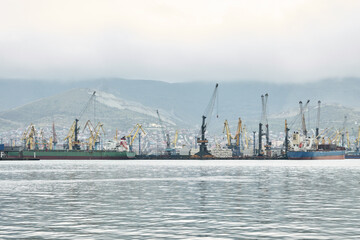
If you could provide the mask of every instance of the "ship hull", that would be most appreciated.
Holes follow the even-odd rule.
[[[345,157],[347,159],[360,159],[360,155],[358,154],[359,155],[346,154]]]
[[[341,150],[338,150],[334,151],[306,151],[308,152],[302,151],[289,151],[287,155],[289,160],[321,160],[340,159],[345,159],[345,151]]]
[[[8,155],[9,158],[15,157],[30,158],[38,158],[41,160],[63,160],[61,159],[68,160],[114,160],[127,159],[131,159],[135,158],[135,153],[133,152],[104,151],[98,150],[91,151],[79,150],[78,151],[74,150],[68,150],[70,151],[62,150],[24,150],[26,151],[18,152],[20,151],[9,152]]]

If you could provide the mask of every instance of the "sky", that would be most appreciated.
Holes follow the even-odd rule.
[[[177,82],[200,80],[205,81],[232,81],[253,80],[273,82],[309,82],[329,78],[360,77],[360,1],[354,0],[233,0],[66,0],[0,0],[0,78],[49,79],[79,79],[115,77],[133,79],[147,79]]]

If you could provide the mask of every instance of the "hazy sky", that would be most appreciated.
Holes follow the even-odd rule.
[[[154,79],[172,82],[196,80],[237,80],[250,79],[268,81],[310,81],[330,77],[360,77],[360,1],[356,0],[308,0],[217,0],[73,0],[0,0],[0,78],[54,78],[61,79],[111,77],[118,77],[140,79]]]

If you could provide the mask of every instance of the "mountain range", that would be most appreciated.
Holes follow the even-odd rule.
[[[58,126],[69,127],[86,105],[93,91],[97,91],[95,99],[85,112],[83,119],[92,119],[101,121],[110,128],[119,128],[126,131],[137,123],[151,124],[158,123],[156,111],[158,109],[163,120],[170,128],[175,126],[183,128],[198,129],[201,123],[201,117],[209,101],[215,86],[215,82],[193,82],[171,83],[149,80],[101,79],[69,81],[43,80],[12,80],[1,79],[0,83],[2,87],[0,114],[1,131],[26,127],[31,122],[40,126],[50,126],[54,120]],[[288,118],[290,123],[298,112],[298,102],[310,99],[309,114],[312,128],[315,124],[317,100],[322,100],[321,124],[341,128],[346,114],[349,127],[356,128],[360,117],[359,107],[360,97],[360,79],[354,78],[346,79],[328,79],[311,83],[272,83],[248,81],[232,82],[219,82],[218,99],[214,111],[219,117],[210,123],[215,126],[216,131],[222,131],[223,122],[227,118],[234,132],[239,116],[247,126],[249,131],[256,131],[261,117],[261,95],[268,93],[268,121],[274,131],[282,131],[284,119]]]

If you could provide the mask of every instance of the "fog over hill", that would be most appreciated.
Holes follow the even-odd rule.
[[[101,114],[104,121],[113,126],[121,126],[125,128],[139,121],[149,122],[156,121],[156,109],[161,109],[161,113],[170,125],[174,124],[184,127],[199,127],[201,120],[201,116],[210,99],[216,83],[194,82],[172,83],[146,80],[105,79],[69,81],[12,80],[0,80],[3,92],[0,97],[3,103],[0,107],[0,120],[3,126],[10,128],[20,126],[33,121],[39,124],[55,120],[62,125],[69,125],[85,105],[91,91],[97,90],[99,95],[97,99],[98,105],[98,118]],[[268,104],[269,122],[273,124],[273,129],[277,131],[283,129],[283,122],[285,117],[291,118],[297,110],[299,100],[305,101],[311,99],[310,108],[316,107],[317,101],[321,100],[324,105],[331,106],[333,112],[322,114],[322,122],[336,123],[340,125],[345,115],[349,115],[348,123],[355,126],[360,116],[357,111],[360,101],[360,79],[331,79],[305,84],[280,84],[249,81],[241,82],[219,82],[219,105],[213,110],[218,112],[220,122],[227,120],[235,130],[238,118],[241,117],[251,130],[257,130],[257,125],[261,115],[261,94],[269,93]],[[217,129],[222,129],[222,123],[214,123]],[[315,122],[316,114],[311,114],[311,122]],[[84,91],[78,89],[89,89]]]

